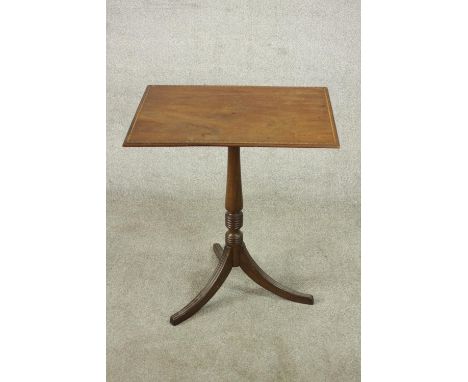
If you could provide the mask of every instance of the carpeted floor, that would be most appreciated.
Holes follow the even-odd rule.
[[[359,1],[214,1],[108,0],[108,9],[108,84],[107,175],[108,198],[107,305],[107,381],[358,381],[360,377],[360,161],[359,138],[360,81],[359,70]],[[223,148],[121,148],[122,142],[146,84],[206,84],[328,86],[341,145],[341,150],[242,148],[241,153],[244,194],[244,238],[251,254],[262,268],[278,281],[300,291],[313,294],[317,304],[311,306],[292,303],[263,290],[236,267],[213,299],[195,316],[176,327],[169,325],[169,316],[182,307],[205,285],[217,263],[210,245],[224,240],[224,193],[227,150]]]

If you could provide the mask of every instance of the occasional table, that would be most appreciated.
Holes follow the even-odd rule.
[[[314,300],[312,295],[295,291],[278,283],[263,271],[250,255],[244,242],[241,228],[243,224],[243,205],[241,176],[240,147],[336,148],[340,148],[327,87],[268,87],[246,86],[169,86],[151,85],[146,88],[124,142],[124,147],[201,146],[228,146],[225,224],[227,228],[224,247],[217,243],[212,246],[219,262],[207,284],[194,299],[178,312],[170,316],[170,324],[177,325],[190,317],[205,305],[221,286],[233,267],[239,267],[256,283],[275,294],[291,301],[312,305]]]

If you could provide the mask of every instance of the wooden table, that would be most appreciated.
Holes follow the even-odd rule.
[[[171,316],[170,323],[176,325],[189,318],[207,303],[224,282],[233,267],[239,266],[255,282],[266,289],[288,300],[313,305],[313,296],[292,290],[276,282],[258,266],[249,253],[243,240],[241,228],[243,223],[243,208],[240,156],[240,147],[340,148],[327,87],[268,87],[238,86],[152,86],[147,87],[124,142],[124,147],[199,146],[228,146],[225,224],[227,228],[224,247],[217,243],[212,246],[219,261],[218,265],[207,284],[197,296],[182,309]]]

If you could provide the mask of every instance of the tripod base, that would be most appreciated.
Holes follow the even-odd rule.
[[[305,304],[313,305],[314,301],[313,296],[292,290],[280,284],[264,272],[253,259],[250,255],[244,243],[239,246],[239,248],[233,247],[227,245],[223,248],[219,243],[213,244],[213,250],[219,261],[218,265],[207,284],[191,302],[178,312],[171,316],[170,321],[171,325],[177,325],[190,317],[203,307],[214,295],[226,279],[234,265],[239,267],[255,282],[262,287],[279,296],[292,301]],[[238,265],[236,258],[238,252]]]
[[[217,291],[226,279],[233,267],[239,266],[254,282],[273,293],[284,298],[295,302],[312,305],[314,301],[313,296],[298,292],[283,286],[274,280],[263,271],[251,257],[244,243],[241,228],[243,224],[243,215],[242,211],[243,205],[240,158],[240,147],[228,147],[228,160],[225,207],[226,207],[225,224],[228,230],[225,235],[226,244],[223,248],[219,243],[213,244],[213,250],[219,261],[218,265],[207,284],[193,300],[180,311],[171,316],[170,321],[171,325],[177,325],[190,317],[203,307]]]

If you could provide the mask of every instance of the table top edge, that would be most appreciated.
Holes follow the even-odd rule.
[[[277,148],[312,148],[339,149],[340,145],[335,122],[329,94],[328,87],[318,86],[311,87],[307,86],[273,86],[267,85],[263,86],[251,85],[166,85],[152,84],[146,86],[144,93],[140,101],[125,138],[122,147],[254,147]],[[321,89],[324,93],[327,104],[327,106],[333,138],[333,142],[328,144],[286,143],[270,143],[266,144],[251,142],[240,142],[234,144],[230,142],[218,142],[214,143],[200,142],[145,142],[131,142],[130,137],[134,127],[149,91],[153,87],[202,87],[259,88],[292,89]]]

